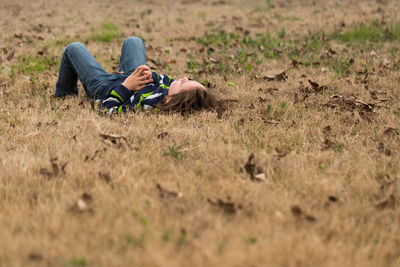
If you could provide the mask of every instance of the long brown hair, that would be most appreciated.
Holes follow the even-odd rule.
[[[229,101],[219,99],[212,93],[199,87],[195,89],[181,92],[175,95],[171,95],[169,101],[167,103],[165,98],[157,107],[160,111],[165,112],[175,112],[183,114],[181,115],[191,114],[197,111],[204,110],[213,110],[218,112],[218,114],[222,114],[226,109],[225,103]]]

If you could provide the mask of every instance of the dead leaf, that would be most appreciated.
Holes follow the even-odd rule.
[[[28,260],[35,261],[39,261],[43,260],[43,256],[39,253],[33,252],[31,252],[28,257],[30,259]]]
[[[266,89],[259,88],[258,90],[259,92],[263,92],[267,94],[267,93],[273,95],[274,95],[274,93],[278,91],[278,88],[274,87],[269,87]]]
[[[199,123],[193,123],[193,127],[195,128],[199,128],[197,129],[203,128],[203,124]]]
[[[297,218],[301,217],[303,215],[303,211],[301,209],[298,205],[295,205],[291,207],[291,209],[292,215],[296,217]]]
[[[264,78],[264,80],[271,81],[286,81],[288,77],[286,71],[286,70],[278,74],[273,76],[269,75],[265,75]]]
[[[83,193],[81,197],[84,201],[89,202],[93,201],[92,200],[92,196],[91,195],[87,193]]]
[[[339,108],[347,110],[351,110],[358,109],[359,111],[363,111],[372,112],[374,109],[376,105],[372,103],[367,103],[365,102],[353,95],[343,96],[345,95],[335,95],[331,96],[329,101],[321,105],[327,106],[333,108]]]
[[[41,33],[43,31],[44,27],[42,24],[38,24],[37,26],[33,26],[32,29],[34,31],[38,33]]]
[[[302,99],[301,99],[298,97],[297,101],[305,101],[309,96],[311,92],[312,94],[312,89],[304,85],[303,81],[299,80],[298,83],[299,83],[299,87],[298,90],[301,95],[302,95]]]
[[[219,0],[211,2],[211,5],[217,6],[221,5],[225,5],[227,2],[224,0]]]
[[[243,205],[232,202],[229,198],[228,201],[224,201],[220,199],[219,199],[216,201],[214,201],[210,199],[208,199],[208,203],[212,205],[213,206],[217,207],[224,211],[225,213],[230,214],[235,214],[238,210],[242,209],[242,206]]]
[[[310,222],[314,222],[316,221],[316,217],[312,215],[308,214],[307,214],[297,205],[295,205],[291,207],[291,211],[293,216],[298,220],[306,219],[305,220]]]
[[[15,52],[13,51],[12,50],[8,56],[7,55],[7,60],[10,61],[13,59]]]
[[[293,59],[291,59],[291,66],[295,68],[299,65],[303,65],[303,62]]]
[[[389,135],[393,134],[398,135],[400,134],[400,132],[398,128],[388,127],[384,129],[384,133],[385,135]]]
[[[328,135],[331,131],[332,129],[330,125],[325,126],[322,130],[322,132],[326,135]]]
[[[264,122],[269,124],[278,125],[280,122],[281,121],[273,120],[264,120]]]
[[[212,89],[210,88],[215,88],[216,86],[216,84],[208,81],[206,82],[205,82],[202,84],[206,87]]]
[[[129,144],[127,138],[121,135],[115,134],[109,134],[99,133],[100,137],[101,137],[103,142],[107,144],[113,144],[117,146],[119,148],[123,147],[125,145],[129,146]]]
[[[316,220],[316,218],[312,215],[306,214],[304,218],[308,221],[311,222],[315,222]]]
[[[85,157],[84,162],[93,161],[96,157],[101,151],[99,150],[95,150],[92,156],[91,157],[87,156]]]
[[[265,181],[266,179],[266,177],[264,173],[261,173],[254,175],[254,179],[261,181]]]
[[[72,212],[79,213],[89,212],[92,213],[93,211],[92,207],[91,209],[92,201],[93,201],[92,196],[88,193],[83,193],[70,208],[69,210]]]
[[[355,123],[357,123],[361,121],[362,121],[362,119],[358,111],[357,110],[353,110],[354,117],[355,121]]]
[[[12,147],[7,147],[6,150],[7,152],[15,150],[17,147],[15,146],[10,146]]]
[[[328,195],[328,200],[331,202],[338,202],[338,198],[336,196],[330,195],[329,197]]]
[[[182,194],[181,193],[177,193],[173,191],[168,190],[164,188],[159,184],[157,184],[156,187],[158,190],[161,198],[177,198],[182,196]]]
[[[101,107],[101,101],[97,100],[93,101],[94,100],[90,101],[91,110],[96,111],[100,111]]]
[[[49,171],[45,168],[40,168],[39,173],[48,178],[50,178],[52,176],[52,172]]]
[[[203,53],[205,51],[205,47],[201,47],[198,51],[201,53]]]
[[[111,182],[111,177],[109,172],[107,171],[102,171],[100,172],[99,173],[99,178],[104,181],[108,184]]]
[[[164,139],[169,136],[169,133],[167,132],[162,132],[158,134],[157,137],[159,139]]]
[[[49,122],[46,122],[46,125],[49,126],[54,126],[58,124],[59,123],[55,120],[53,120]]]
[[[332,55],[336,55],[338,53],[330,47],[328,49],[328,53]]]
[[[381,61],[381,66],[385,68],[389,68],[391,64],[391,62],[389,58],[387,57],[383,57]]]
[[[132,123],[132,121],[125,119],[124,120],[120,120],[119,123],[120,125],[126,128],[130,126]]]
[[[39,173],[41,174],[49,179],[63,175],[66,173],[65,169],[68,163],[66,162],[62,163],[59,167],[58,158],[56,157],[50,159],[51,167],[51,171],[45,168],[40,168]]]
[[[145,19],[143,18],[151,14],[152,13],[152,9],[148,9],[140,13],[140,14],[141,19]]]
[[[210,62],[214,63],[215,64],[219,62],[217,59],[213,58],[209,58]]]
[[[394,209],[396,204],[396,200],[393,194],[391,194],[388,199],[382,201],[376,204],[375,206],[378,210],[382,210],[390,208],[390,209]]]
[[[297,104],[299,101],[299,97],[297,92],[295,92],[294,97],[294,104]]]
[[[149,58],[148,57],[148,61],[150,61],[152,63],[157,66],[162,66],[162,64],[160,60],[156,60]]]
[[[244,167],[246,171],[250,176],[250,179],[253,181],[265,181],[265,175],[263,170],[259,165],[258,167],[254,161],[255,161],[255,157],[253,153],[251,153],[248,158],[248,160],[245,164]]]
[[[322,149],[325,150],[330,149],[335,147],[336,143],[332,141],[328,138],[324,138],[326,139],[324,140]]]
[[[272,156],[276,157],[278,160],[279,160],[284,157],[288,155],[288,152],[278,152]]]
[[[171,59],[165,62],[168,64],[177,64],[177,60],[175,59]]]
[[[396,179],[390,180],[384,180],[382,183],[379,188],[381,193],[384,194],[386,194],[390,189],[390,188],[392,189],[392,193],[396,191],[397,177],[394,178]]]
[[[7,89],[9,85],[6,81],[5,83],[0,83],[0,91],[5,91],[6,87]]]
[[[317,83],[310,80],[308,80],[309,84],[311,85],[313,90],[315,91],[313,92],[320,92],[328,88],[326,87],[328,86],[321,86]]]
[[[258,97],[258,101],[261,103],[265,103],[269,100],[268,99],[260,97]]]
[[[63,111],[66,111],[70,109],[72,107],[68,104],[67,104],[63,107],[62,108],[61,110]]]
[[[379,152],[385,154],[387,156],[391,156],[392,152],[391,151],[384,143],[380,142],[377,147]]]

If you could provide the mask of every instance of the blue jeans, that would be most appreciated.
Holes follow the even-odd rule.
[[[82,43],[74,42],[66,47],[62,56],[59,73],[59,76],[56,85],[55,97],[56,96],[60,97],[72,94],[78,94],[78,89],[77,82],[79,78],[89,98],[98,98],[104,88],[106,88],[111,82],[123,77],[128,77],[138,66],[146,64],[146,57],[145,46],[143,40],[137,37],[128,37],[124,42],[121,50],[120,65],[119,72],[124,72],[121,74],[110,74],[103,69]]]

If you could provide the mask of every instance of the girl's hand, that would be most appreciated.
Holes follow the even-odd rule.
[[[145,65],[141,65],[130,75],[128,76],[122,84],[124,86],[129,90],[135,91],[143,88],[149,83],[153,82],[151,69],[147,66]]]

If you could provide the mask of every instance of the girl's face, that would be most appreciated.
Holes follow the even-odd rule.
[[[203,86],[203,85],[198,82],[191,80],[190,80],[186,77],[176,80],[174,80],[170,86],[169,90],[168,95],[172,95],[177,94],[183,91],[186,91],[193,90],[197,88],[201,88],[205,90],[207,89]]]

